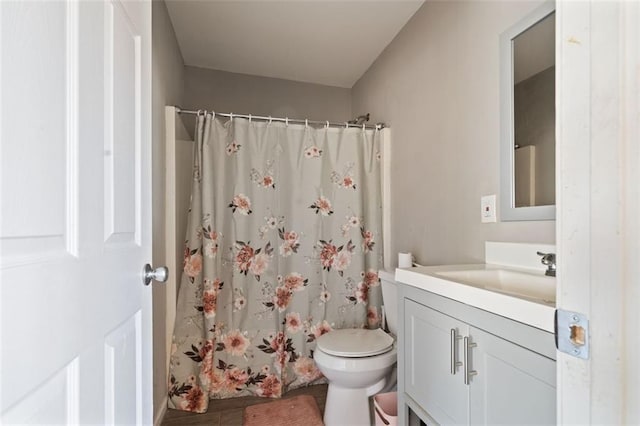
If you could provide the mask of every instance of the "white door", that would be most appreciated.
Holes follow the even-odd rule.
[[[0,240],[1,376],[0,413],[3,424],[150,424],[152,420],[151,289],[141,283],[141,268],[151,257],[150,166],[151,2],[70,1],[0,1],[1,90],[0,95],[1,138],[0,151]]]
[[[640,269],[640,1],[603,1],[591,0],[582,2],[557,1],[556,33],[557,71],[557,163],[556,167],[558,203],[557,231],[558,245],[558,308],[585,314],[589,317],[589,359],[582,359],[558,352],[558,424],[640,424]]]

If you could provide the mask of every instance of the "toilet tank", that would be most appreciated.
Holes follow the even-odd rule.
[[[380,279],[381,283],[384,309],[388,328],[391,333],[395,336],[397,336],[398,307],[397,294],[397,286],[395,280],[395,271],[379,270],[378,275]]]

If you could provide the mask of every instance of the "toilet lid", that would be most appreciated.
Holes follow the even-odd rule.
[[[334,330],[319,337],[317,341],[318,348],[330,355],[345,357],[362,357],[378,355],[389,351],[392,347],[394,339],[382,330],[378,328],[373,330],[363,329],[346,329]]]

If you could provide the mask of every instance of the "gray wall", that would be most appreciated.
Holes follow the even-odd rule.
[[[152,151],[153,183],[153,263],[158,266],[166,264],[164,233],[165,217],[165,128],[164,105],[181,104],[184,88],[184,64],[168,14],[165,3],[161,1],[152,1],[153,75],[152,120],[153,124],[152,135],[153,146]],[[154,367],[154,418],[161,409],[167,394],[166,365],[166,328],[165,324],[166,308],[165,286],[153,284],[153,317]]]
[[[391,125],[392,154],[391,191],[392,253],[411,250],[421,264],[480,262],[484,257],[485,240],[501,241],[555,243],[555,221],[480,223],[480,199],[482,195],[499,194],[499,34],[541,3],[540,2],[428,1],[407,24],[352,89],[352,111],[371,111],[373,122],[384,121]]]
[[[185,87],[183,107],[193,109],[213,109],[218,112],[228,112],[279,117],[300,118],[314,120],[324,120],[344,122],[351,119],[351,90],[343,88],[264,77],[233,73],[188,66],[185,66]],[[192,132],[194,120],[192,116],[189,121],[185,120],[188,129]]]

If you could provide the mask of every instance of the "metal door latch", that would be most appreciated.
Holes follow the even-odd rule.
[[[582,359],[589,359],[589,322],[587,318],[584,314],[556,309],[555,314],[555,338],[556,348],[560,351]]]

